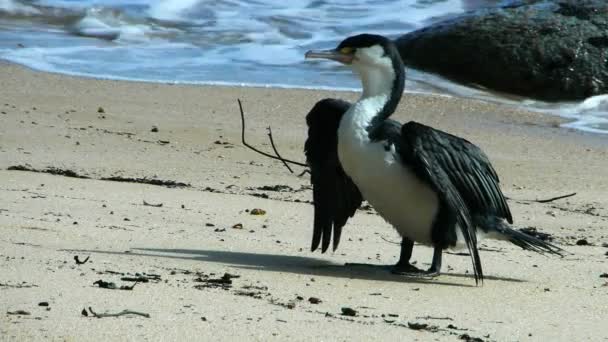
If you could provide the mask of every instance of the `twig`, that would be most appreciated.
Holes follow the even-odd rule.
[[[94,311],[91,307],[88,308],[93,317],[99,318],[110,317],[116,317],[124,315],[128,315],[130,314],[142,316],[148,318],[150,318],[150,314],[131,310],[124,310],[120,312],[116,313],[103,313],[99,314]],[[87,312],[85,311],[83,310],[83,312]]]
[[[575,192],[573,193],[572,193],[555,197],[554,197],[547,199],[537,200],[533,200],[534,202],[543,203],[548,203],[557,200],[574,196],[578,193]]]
[[[274,143],[271,127],[269,125],[268,130],[268,136],[271,143],[271,145],[276,155],[280,158],[282,162],[289,171],[293,174],[294,172],[284,159],[279,153]]]
[[[89,260],[90,256],[86,256],[88,257],[84,260],[82,262],[76,254],[74,257],[75,262],[79,265],[84,264]]]
[[[402,243],[398,242],[391,241],[385,238],[384,236],[380,236],[381,238],[382,239],[387,242],[393,244],[398,245],[402,245],[400,244]]]
[[[283,158],[279,156],[275,156],[268,153],[262,151],[248,144],[245,139],[245,123],[244,112],[242,106],[241,100],[237,99],[240,111],[241,118],[242,130],[241,136],[243,145],[256,152],[272,159],[279,160],[284,163],[289,163],[300,166],[304,167],[308,167],[308,164],[298,162]]]
[[[152,204],[147,202],[144,200],[143,201],[143,205],[145,206],[158,207],[162,207],[163,205],[163,203],[156,204]]]
[[[416,319],[424,319],[431,320],[429,319],[440,320],[448,320],[453,321],[453,318],[449,317],[443,317],[425,316],[418,316],[420,317],[416,317]]]
[[[522,202],[528,202],[547,203],[552,202],[556,200],[557,200],[574,196],[578,193],[575,192],[564,195],[553,197],[546,199],[537,199],[533,200],[525,199],[521,199],[507,198],[509,199]]]
[[[101,288],[115,290],[133,290],[134,288],[138,283],[138,281],[135,281],[132,286],[124,285],[119,287],[113,282],[108,282],[101,280],[96,281],[92,284],[97,285]]]

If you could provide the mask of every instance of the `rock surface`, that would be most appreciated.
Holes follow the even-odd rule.
[[[608,2],[601,0],[585,0],[581,1],[543,1],[525,4],[514,4],[497,9],[483,10],[466,14],[405,35],[395,41],[406,64],[427,71],[439,74],[464,84],[475,84],[494,90],[545,100],[576,100],[608,92]]]

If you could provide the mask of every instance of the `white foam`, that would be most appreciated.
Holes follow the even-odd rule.
[[[309,49],[333,47],[346,36],[366,32],[395,37],[443,18],[482,5],[462,0],[425,1],[419,0],[303,1],[265,0],[248,1],[242,0],[211,1],[206,0],[0,0],[0,11],[4,12],[0,36],[0,57],[41,70],[83,76],[130,80],[173,83],[285,87],[315,89],[357,89],[358,83],[349,70],[332,63],[311,63],[303,61],[303,53]],[[608,100],[605,96],[593,97],[582,102],[553,104],[537,101],[510,99],[491,93],[457,84],[438,76],[409,69],[406,85],[408,92],[447,94],[496,102],[563,116],[574,120],[565,126],[592,131],[608,131]],[[28,26],[23,24],[23,15],[37,16]],[[70,27],[57,23],[63,15]],[[14,24],[10,21],[12,13],[16,16]],[[46,17],[50,18],[47,24],[40,24]],[[82,17],[72,24],[74,16]],[[111,40],[107,42],[87,37]]]
[[[105,22],[100,18],[93,14],[95,10],[88,10],[86,16],[73,25],[72,29],[76,32],[75,33],[80,35],[98,38],[112,40],[117,39],[121,33],[121,29],[118,27],[113,27]]]
[[[17,15],[37,15],[41,12],[36,8],[20,2],[12,0],[0,0],[0,12],[6,12],[10,14]]]
[[[186,20],[183,14],[188,10],[199,3],[201,0],[160,0],[153,3],[148,10],[148,14],[150,17],[162,20],[175,21],[179,21]]]

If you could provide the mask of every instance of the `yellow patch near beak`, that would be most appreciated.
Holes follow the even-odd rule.
[[[353,48],[349,47],[345,47],[341,49],[340,48],[340,53],[345,54],[351,54],[353,52]]]

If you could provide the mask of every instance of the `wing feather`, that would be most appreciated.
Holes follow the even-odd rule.
[[[339,163],[337,148],[337,132],[342,115],[347,111],[350,106],[349,102],[333,99],[325,99],[318,102],[308,114],[306,118],[309,129],[307,139],[305,143],[305,152],[311,171],[311,182],[313,186],[314,220],[314,226],[311,250],[316,250],[320,243],[322,252],[327,250],[331,242],[333,233],[333,251],[339,246],[342,229],[349,217],[353,216],[356,210],[362,204],[362,197],[360,191],[344,171]]]
[[[483,281],[483,273],[477,247],[476,230],[473,220],[474,215],[489,215],[503,218],[512,224],[512,217],[508,205],[499,185],[499,179],[487,156],[476,146],[466,140],[432,128],[415,122],[410,122],[402,126],[402,143],[400,153],[407,163],[413,166],[414,170],[430,184],[439,195],[442,202],[456,218],[472,258],[476,281]]]

